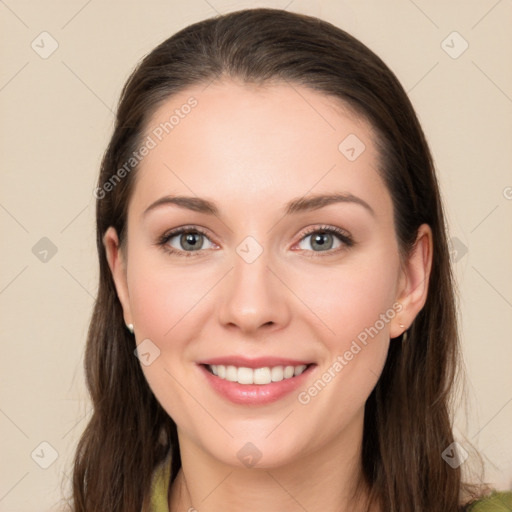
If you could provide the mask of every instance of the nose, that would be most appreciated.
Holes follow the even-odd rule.
[[[233,269],[224,279],[218,312],[220,321],[223,326],[232,329],[239,329],[242,334],[253,334],[263,329],[266,334],[272,330],[281,329],[287,325],[290,319],[290,299],[291,293],[283,283],[283,276],[278,277],[279,271],[270,267],[267,256],[264,251],[256,260],[250,263],[235,253],[233,261]]]

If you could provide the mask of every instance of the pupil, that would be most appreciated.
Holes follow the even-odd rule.
[[[321,245],[323,245],[325,242],[324,243],[323,238],[325,235],[323,234],[318,234],[316,238],[316,242],[320,244]]]
[[[197,239],[195,238],[201,235],[197,233],[194,234],[190,233],[183,236],[185,242],[184,245],[187,246],[187,243],[190,247],[194,248],[200,245]]]
[[[325,239],[325,237],[329,237],[331,235],[328,233],[318,233],[314,238],[314,243],[319,245],[320,247],[329,249],[331,244],[328,243]]]

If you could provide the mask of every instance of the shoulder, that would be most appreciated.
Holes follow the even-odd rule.
[[[167,496],[170,477],[170,472],[171,468],[170,461],[170,457],[155,468],[152,478],[150,501],[150,512],[168,512],[168,503]]]
[[[489,495],[473,503],[467,508],[467,512],[512,512],[512,491],[499,492],[495,491]]]

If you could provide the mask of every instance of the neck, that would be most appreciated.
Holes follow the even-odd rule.
[[[190,440],[180,435],[180,446],[182,466],[173,484],[169,512],[197,511],[202,512],[262,511],[275,512],[284,510],[302,512],[361,512],[366,511],[365,502],[368,495],[368,488],[363,481],[361,468],[362,416],[335,439],[323,445],[321,449],[307,455],[295,458],[288,463],[278,467],[260,468],[242,468],[227,465],[208,455]],[[358,499],[353,499],[358,482],[362,482]],[[377,508],[372,508],[372,512],[379,512]]]

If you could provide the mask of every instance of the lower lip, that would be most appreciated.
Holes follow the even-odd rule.
[[[236,404],[245,405],[265,405],[277,401],[295,390],[305,383],[305,381],[317,365],[312,364],[300,375],[277,382],[272,382],[268,384],[241,384],[223,379],[214,375],[203,365],[198,365],[208,382],[216,392],[225,398]]]

